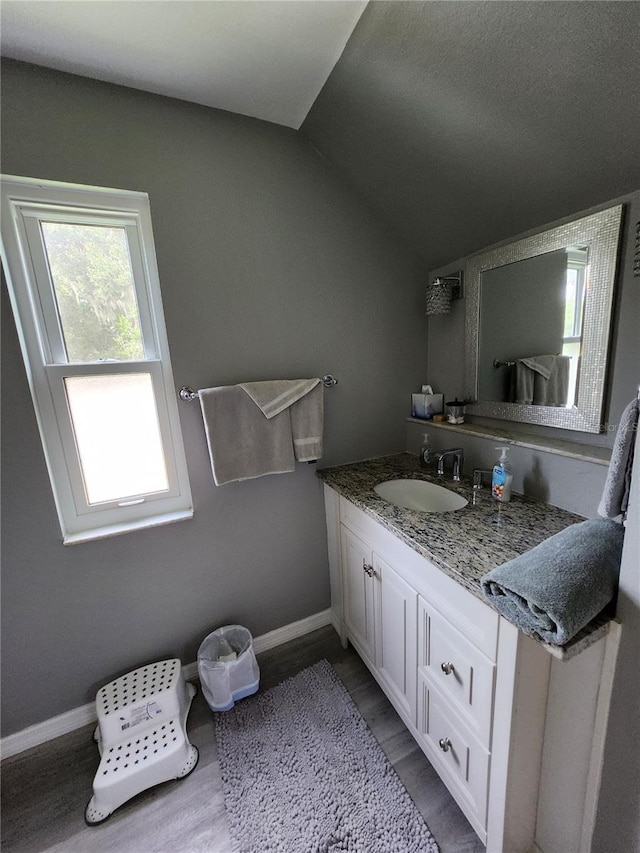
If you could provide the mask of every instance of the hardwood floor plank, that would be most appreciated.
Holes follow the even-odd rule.
[[[222,789],[212,715],[200,691],[193,702],[188,722],[189,739],[200,750],[199,764],[189,777],[152,788],[119,808],[104,824],[88,828],[84,822],[84,809],[92,793],[93,778],[100,760],[91,725],[3,761],[2,768],[2,853],[230,853],[231,847]],[[259,655],[262,691],[269,688],[323,658],[330,660],[423,815],[443,853],[484,853],[483,845],[359,657],[351,648],[343,650],[333,628],[327,627]]]

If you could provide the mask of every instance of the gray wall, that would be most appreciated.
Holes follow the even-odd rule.
[[[519,424],[473,417],[469,420],[528,433],[604,446],[612,446],[620,416],[628,402],[636,394],[640,377],[640,298],[639,279],[633,275],[636,224],[640,221],[640,191],[637,190],[583,211],[576,210],[573,216],[556,221],[540,222],[536,232],[617,204],[625,205],[611,327],[611,344],[608,377],[603,410],[603,432],[599,434],[545,428],[530,424]],[[463,395],[464,349],[464,300],[453,301],[451,314],[429,317],[427,342],[428,381],[448,399]],[[431,272],[430,277],[465,267],[466,258],[459,258]],[[512,239],[527,235],[513,233]]]
[[[493,368],[493,360],[514,360],[534,355],[558,354],[563,350],[564,296],[567,265],[567,254],[560,250],[486,271],[482,276],[478,378],[479,399],[494,401],[510,401],[510,373],[508,368]]]
[[[426,351],[421,280],[413,257],[388,234],[299,134],[274,125],[10,61],[2,66],[2,167],[5,173],[144,191],[149,194],[175,383],[203,387],[246,380],[335,373],[341,384],[326,392],[326,465],[402,450],[409,395],[422,381]],[[4,736],[92,700],[100,684],[147,661],[175,655],[193,662],[199,641],[215,626],[238,620],[258,635],[320,611],[330,604],[322,490],[312,465],[299,466],[295,473],[215,488],[211,474],[198,404],[179,404],[195,506],[195,520],[100,541],[63,548],[10,308],[3,288],[2,337],[3,441],[2,723]]]
[[[430,2],[374,2],[368,4],[341,58],[301,127],[314,143],[423,259],[429,268],[640,186],[640,111],[637,107],[640,76],[637,3],[615,2]]]

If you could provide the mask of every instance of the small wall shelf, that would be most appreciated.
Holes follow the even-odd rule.
[[[407,421],[436,429],[440,429],[461,434],[499,441],[557,455],[565,456],[608,467],[611,455],[611,448],[594,445],[588,445],[562,439],[549,438],[527,433],[514,432],[507,429],[495,428],[473,423],[467,423],[456,425],[409,417]]]

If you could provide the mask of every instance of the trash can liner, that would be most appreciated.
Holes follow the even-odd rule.
[[[197,654],[198,668],[203,694],[212,711],[228,711],[238,700],[258,691],[260,671],[253,648],[253,638],[248,629],[238,625],[228,625],[215,630],[207,636],[201,644]]]

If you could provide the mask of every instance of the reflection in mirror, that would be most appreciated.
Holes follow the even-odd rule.
[[[617,206],[470,257],[466,269],[465,332],[466,336],[465,391],[469,414],[599,433],[601,427],[617,250],[623,206]]]
[[[526,404],[568,407],[575,405],[585,298],[588,283],[588,246],[569,246],[561,249],[483,272],[481,286],[478,379],[478,394],[481,400]]]

